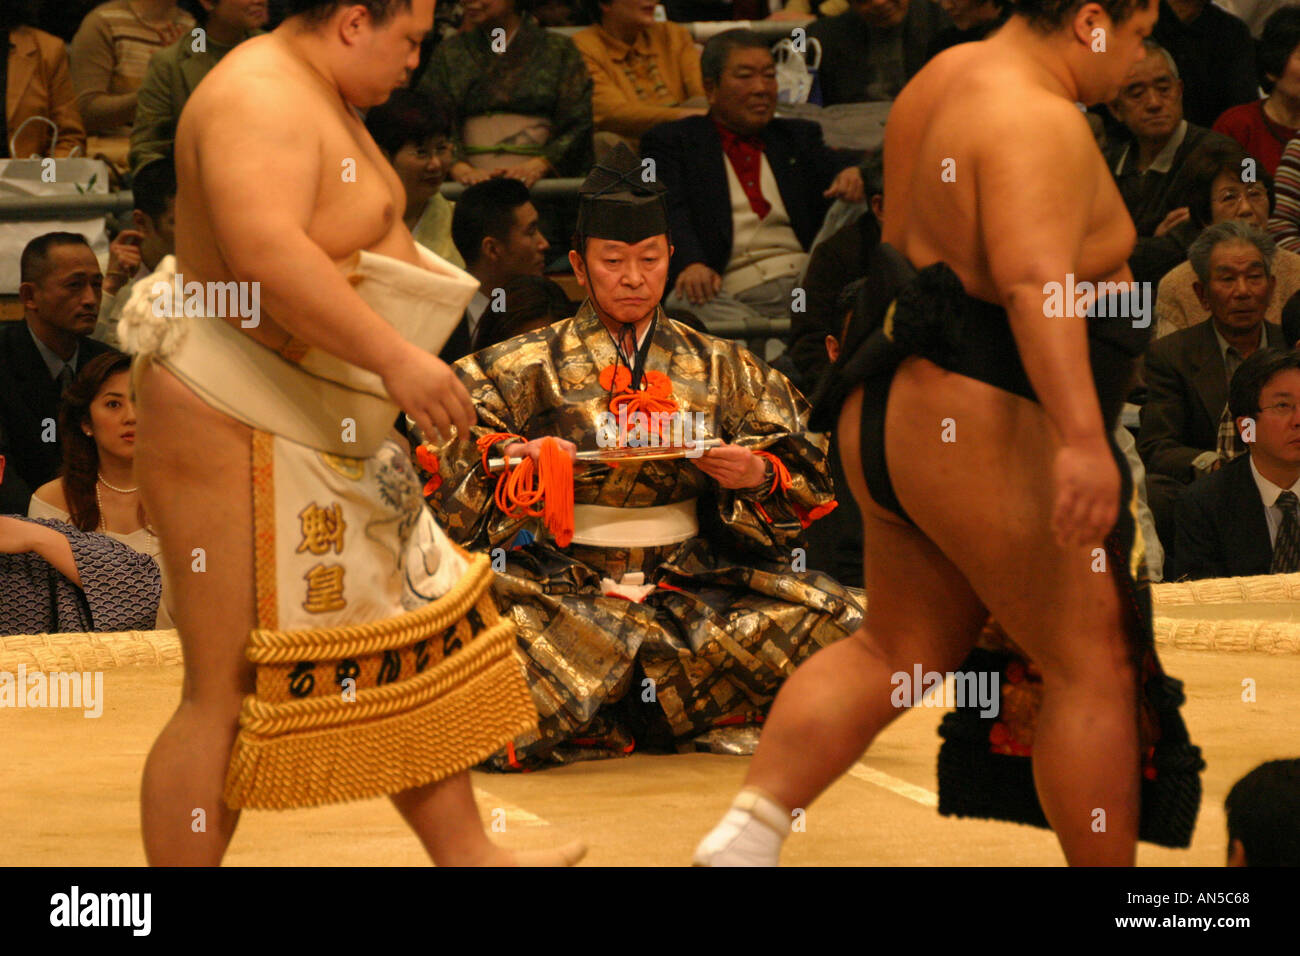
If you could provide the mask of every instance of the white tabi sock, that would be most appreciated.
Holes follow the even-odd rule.
[[[777,866],[784,838],[790,831],[792,815],[772,798],[757,788],[747,787],[740,792],[721,821],[701,842],[695,851],[693,866]]]

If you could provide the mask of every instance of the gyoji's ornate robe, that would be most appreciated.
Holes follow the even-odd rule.
[[[637,740],[682,745],[717,726],[760,719],[783,681],[807,655],[855,630],[862,618],[857,597],[820,572],[804,571],[798,533],[811,517],[834,506],[823,437],[803,432],[808,404],[784,377],[738,344],[697,332],[659,313],[644,368],[667,375],[680,410],[691,415],[695,438],[712,438],[770,452],[789,470],[789,487],[750,492],[725,490],[685,458],[576,468],[574,504],[646,509],[695,499],[699,533],[674,545],[607,548],[575,543],[562,550],[535,519],[507,517],[492,501],[497,475],[486,475],[474,440],[462,441],[441,449],[438,486],[429,499],[450,537],[471,549],[494,552],[499,604],[518,626],[518,641],[541,718],[538,733],[524,735],[489,762],[496,769],[519,768],[631,750]],[[598,428],[612,396],[600,386],[600,372],[615,363],[616,346],[587,302],[576,316],[466,357],[455,365],[479,412],[473,439],[493,432],[571,439],[581,450],[597,449]],[[641,603],[607,594],[602,580],[640,571],[655,588]],[[529,545],[507,550],[526,524],[537,536]],[[500,456],[504,440],[490,451]]]

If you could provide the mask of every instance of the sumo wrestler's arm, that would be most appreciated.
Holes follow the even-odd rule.
[[[279,77],[269,76],[239,87],[228,84],[221,92],[221,101],[209,100],[200,118],[183,115],[179,137],[195,137],[203,195],[217,243],[227,265],[239,281],[259,282],[261,301],[268,313],[295,337],[379,375],[393,400],[428,434],[447,433],[453,423],[464,433],[474,420],[469,395],[446,364],[408,342],[361,299],[327,253],[306,233],[316,209],[323,176],[340,174],[338,169],[324,169],[319,138],[312,123],[303,121],[304,98],[293,94]]]
[[[1033,101],[995,102],[983,116],[973,158],[980,239],[988,261],[990,275],[1006,310],[1026,373],[1060,441],[1054,464],[1053,528],[1061,544],[1099,543],[1116,520],[1119,494],[1119,474],[1111,454],[1091,374],[1086,319],[1072,314],[1048,317],[1045,305],[1047,283],[1066,283],[1069,275],[1082,280],[1131,279],[1126,267],[1116,276],[1079,275],[1096,195],[1102,190],[1113,191],[1118,215],[1125,213],[1113,184],[1098,181],[1106,172],[1085,119],[1072,103],[1044,94]]]

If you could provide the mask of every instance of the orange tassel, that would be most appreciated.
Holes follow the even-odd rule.
[[[787,491],[793,482],[787,468],[775,454],[761,450],[752,450],[754,454],[766,459],[773,467],[773,482],[768,492],[769,496],[779,488],[783,491]]]
[[[423,443],[416,447],[416,459],[421,468],[431,475],[430,479],[424,484],[423,495],[427,497],[439,488],[442,483],[439,458],[428,444]]]
[[[560,547],[566,547],[571,543],[574,531],[574,498],[573,463],[555,438],[543,438],[537,465],[529,456],[516,464],[507,466],[497,481],[493,498],[495,506],[508,517],[542,517],[546,526]],[[484,451],[495,443],[482,440],[478,444]],[[484,436],[498,440],[501,436]]]

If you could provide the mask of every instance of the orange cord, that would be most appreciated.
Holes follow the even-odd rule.
[[[776,491],[778,487],[783,491],[787,491],[793,482],[787,468],[779,458],[773,453],[761,450],[752,450],[753,454],[766,459],[773,467],[773,482],[767,493],[769,495]]]
[[[574,499],[573,462],[554,437],[542,438],[538,463],[528,455],[516,464],[506,466],[496,484],[492,500],[497,508],[508,517],[541,517],[560,547],[567,547],[571,542],[574,532]],[[487,453],[491,446],[507,438],[521,440],[521,436],[495,432],[478,440],[478,445],[484,457],[485,471],[487,464]]]

